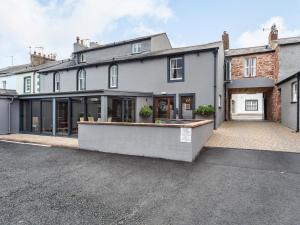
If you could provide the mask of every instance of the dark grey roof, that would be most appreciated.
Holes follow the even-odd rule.
[[[23,64],[21,65],[11,66],[0,69],[0,75],[4,74],[15,73],[15,72],[25,68],[31,65],[29,64]]]
[[[260,46],[244,48],[232,49],[226,50],[225,53],[226,56],[232,56],[245,55],[261,53],[276,51],[269,46],[270,45],[266,45],[264,46]]]
[[[76,53],[92,51],[101,49],[111,47],[125,44],[135,42],[144,40],[149,39],[153,37],[162,35],[166,35],[166,33],[159,33],[157,34],[149,35],[136,38],[126,40],[110,43],[97,46],[93,47],[90,47],[82,50],[76,51]]]
[[[281,38],[277,40],[277,43],[280,45],[284,45],[293,44],[300,43],[300,36],[296,37],[282,38]]]
[[[0,89],[0,96],[17,96],[18,95],[16,91],[17,90],[4,89]]]
[[[50,62],[36,66],[32,66],[31,64],[27,64],[10,67],[5,68],[1,70],[0,71],[0,77],[7,76],[11,76],[17,74],[22,74],[24,73],[33,72],[48,68],[62,64],[66,62],[70,62],[70,59],[65,59],[67,60],[63,60]]]
[[[228,84],[228,88],[259,88],[270,87],[274,87],[275,83],[274,80],[270,79],[266,77],[258,76],[259,77],[254,77],[250,79],[248,78],[244,78],[233,80]]]
[[[139,54],[133,54],[113,58],[109,58],[101,60],[99,60],[95,59],[95,60],[88,63],[84,63],[76,64],[72,61],[66,62],[56,66],[46,69],[45,69],[38,71],[42,73],[45,72],[51,72],[68,69],[74,69],[82,67],[86,67],[104,64],[109,64],[115,62],[122,62],[134,60],[140,60],[150,58],[161,57],[171,55],[182,54],[192,52],[197,52],[213,50],[214,49],[219,48],[222,46],[222,42],[220,40],[219,42],[215,42],[206,44],[193,46],[177,48],[173,48],[165,50],[161,50],[157,51],[147,52]]]
[[[300,71],[296,73],[287,77],[287,78],[281,80],[276,84],[279,85],[280,85],[286,82],[299,76],[300,78]]]

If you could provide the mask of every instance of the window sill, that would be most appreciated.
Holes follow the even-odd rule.
[[[168,81],[169,83],[176,82],[184,82],[184,79],[169,79]]]

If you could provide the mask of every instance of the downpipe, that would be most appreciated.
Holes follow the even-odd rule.
[[[14,97],[12,97],[8,104],[8,134],[11,134],[11,104],[13,103],[14,99]]]

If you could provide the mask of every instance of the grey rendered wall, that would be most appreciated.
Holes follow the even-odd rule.
[[[8,132],[8,99],[0,99],[0,134],[7,134]]]
[[[212,133],[212,126],[200,126],[192,129],[192,133],[196,130],[195,135],[192,134],[192,142],[180,142],[180,136],[181,128],[167,127],[133,126],[103,125],[79,124],[79,131],[78,138],[79,148],[84,149],[105,152],[132,155],[152,157],[191,162],[201,149],[208,138]],[[205,136],[197,136],[203,134]]]
[[[193,160],[195,159],[202,149],[205,144],[213,133],[213,123],[209,123],[195,128],[194,128],[192,132],[192,141],[193,139],[192,148],[192,156]]]
[[[295,103],[291,103],[291,84],[297,80],[296,78],[294,79],[289,81],[281,85],[281,118],[282,124],[294,130],[296,130],[297,110],[297,104]]]
[[[118,88],[112,90],[121,91],[129,91],[152,92],[157,95],[159,95],[163,92],[169,94],[176,94],[176,106],[179,107],[179,94],[188,93],[195,93],[195,103],[196,107],[203,104],[214,104],[214,56],[212,51],[200,53],[198,56],[196,53],[184,55],[185,65],[185,82],[174,82],[168,83],[168,78],[167,57],[152,59],[146,59],[142,61],[135,61],[123,63],[119,63]],[[86,67],[87,77],[87,90],[104,89],[108,89],[108,69],[109,65],[87,68]],[[68,71],[64,71],[61,76],[61,91],[76,91],[76,70],[70,70]],[[216,99],[220,93],[224,99],[223,78],[223,66],[224,58],[223,53],[221,50],[218,54],[218,64],[217,68],[218,78],[218,91]],[[48,75],[43,75],[41,79],[43,90],[41,90],[43,93],[52,92],[53,84],[53,74],[49,73]],[[218,125],[224,119],[223,107],[217,113],[217,117]]]
[[[225,98],[224,93],[225,95],[224,82],[224,53],[223,44],[219,49],[217,57],[218,57],[217,60],[217,84],[216,103],[216,109],[217,107],[216,116],[216,125],[217,127],[224,121],[225,117],[225,111],[224,113],[225,105]],[[221,107],[218,107],[219,95],[221,95]]]
[[[156,51],[161,50],[168,49],[172,48],[171,44],[166,34],[162,34],[158,36],[153,36],[151,39],[151,51]]]
[[[131,43],[129,44],[121,45],[98,50],[88,52],[84,53],[86,57],[86,61],[89,62],[93,62],[105,59],[109,59],[122,56],[131,55],[132,51],[132,45]],[[151,43],[149,38],[148,40],[138,41],[136,42],[138,43],[142,43],[142,52],[150,51],[151,49]]]
[[[279,80],[281,80],[290,76],[300,71],[300,44],[294,44],[292,45],[284,45],[280,46],[279,53]]]
[[[19,100],[14,100],[14,101],[11,106],[11,133],[19,133],[20,119],[20,105]]]

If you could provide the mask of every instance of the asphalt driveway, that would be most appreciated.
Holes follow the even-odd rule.
[[[222,225],[298,225],[300,220],[300,154],[263,151],[216,149],[212,149],[202,152],[195,163],[186,163],[140,157],[124,156],[77,150],[14,144],[0,142],[0,224],[35,224],[40,225],[47,224],[133,224],[169,225],[174,224],[187,225],[199,224]]]

